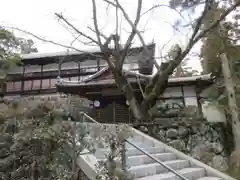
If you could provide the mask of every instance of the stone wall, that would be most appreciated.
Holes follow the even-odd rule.
[[[225,143],[224,126],[220,123],[209,123],[203,120],[199,120],[193,121],[192,119],[192,123],[188,123],[181,121],[178,119],[169,119],[165,120],[159,121],[160,123],[151,124],[147,124],[136,127],[143,132],[148,134],[161,141],[181,151],[186,154],[207,164],[219,170],[224,171],[229,167],[227,161],[228,159],[227,150],[224,145]]]

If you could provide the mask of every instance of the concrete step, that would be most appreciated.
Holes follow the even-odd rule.
[[[197,179],[198,180],[224,180],[222,178],[214,177],[204,177]]]
[[[185,177],[190,180],[195,180],[205,176],[205,172],[204,168],[186,168],[176,171]],[[183,180],[172,172],[168,172],[166,173],[158,174],[150,176],[146,176],[141,178],[137,178],[134,180]]]
[[[138,136],[134,135],[134,136],[128,138],[129,141],[139,141],[143,142],[147,140],[142,136]]]
[[[163,148],[153,147],[149,147],[145,148],[140,148],[150,154],[163,153],[164,151],[164,149]],[[128,158],[130,156],[143,155],[143,153],[135,148],[127,148],[126,154]],[[98,159],[102,159],[106,157],[105,154],[109,151],[106,149],[98,149],[95,153],[96,158]]]
[[[143,148],[154,147],[154,143],[150,142],[143,142],[135,141],[131,141],[131,143],[132,143],[138,147]],[[132,148],[134,147],[130,144],[126,142],[126,148]]]
[[[127,162],[128,166],[137,166],[142,164],[146,164],[155,163],[155,160],[152,159],[146,155],[139,155],[135,156],[132,156],[128,157]],[[152,156],[153,156],[159,160],[164,162],[165,161],[175,160],[176,159],[176,155],[172,153],[158,153],[156,154],[152,154]]]
[[[132,166],[129,170],[129,171],[133,176],[134,178],[138,178],[142,177],[149,176],[156,174],[164,173],[170,171],[158,163],[153,163],[151,164],[145,164],[137,166]],[[190,165],[188,160],[173,160],[169,161],[165,161],[164,164],[170,167],[175,170],[183,169],[189,167],[189,165]]]

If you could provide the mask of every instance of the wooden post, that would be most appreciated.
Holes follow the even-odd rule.
[[[240,150],[240,125],[239,114],[237,105],[236,101],[235,88],[233,80],[231,74],[231,70],[228,59],[226,53],[221,53],[220,56],[222,68],[223,76],[224,76],[225,86],[227,91],[228,97],[228,104],[231,114],[232,124],[232,128],[234,139],[235,148],[236,150]]]
[[[116,103],[114,99],[112,105],[113,110],[112,108],[113,114],[113,122],[110,123],[116,124],[117,123],[116,120]]]

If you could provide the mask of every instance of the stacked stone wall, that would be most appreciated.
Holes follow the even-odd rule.
[[[219,170],[224,171],[228,168],[228,155],[226,145],[225,132],[224,124],[220,123],[209,123],[203,120],[198,120],[186,123],[177,119],[165,119],[159,120],[160,123],[140,125],[141,126],[136,127],[143,132],[181,151],[186,154],[207,164]]]

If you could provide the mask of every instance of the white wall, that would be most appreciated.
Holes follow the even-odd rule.
[[[209,104],[211,103],[205,101],[205,102],[202,103],[202,108],[203,116],[210,122],[225,122],[226,124],[226,118],[225,113],[212,104]]]
[[[205,101],[206,102],[201,103],[203,116],[210,122],[226,122],[226,120],[225,113],[216,107],[217,106],[212,105]],[[187,106],[195,106],[197,107],[198,105],[196,93],[195,86],[184,86],[183,88],[185,104]],[[171,87],[166,89],[162,97],[170,98],[173,97],[182,97],[182,92],[181,87]]]

